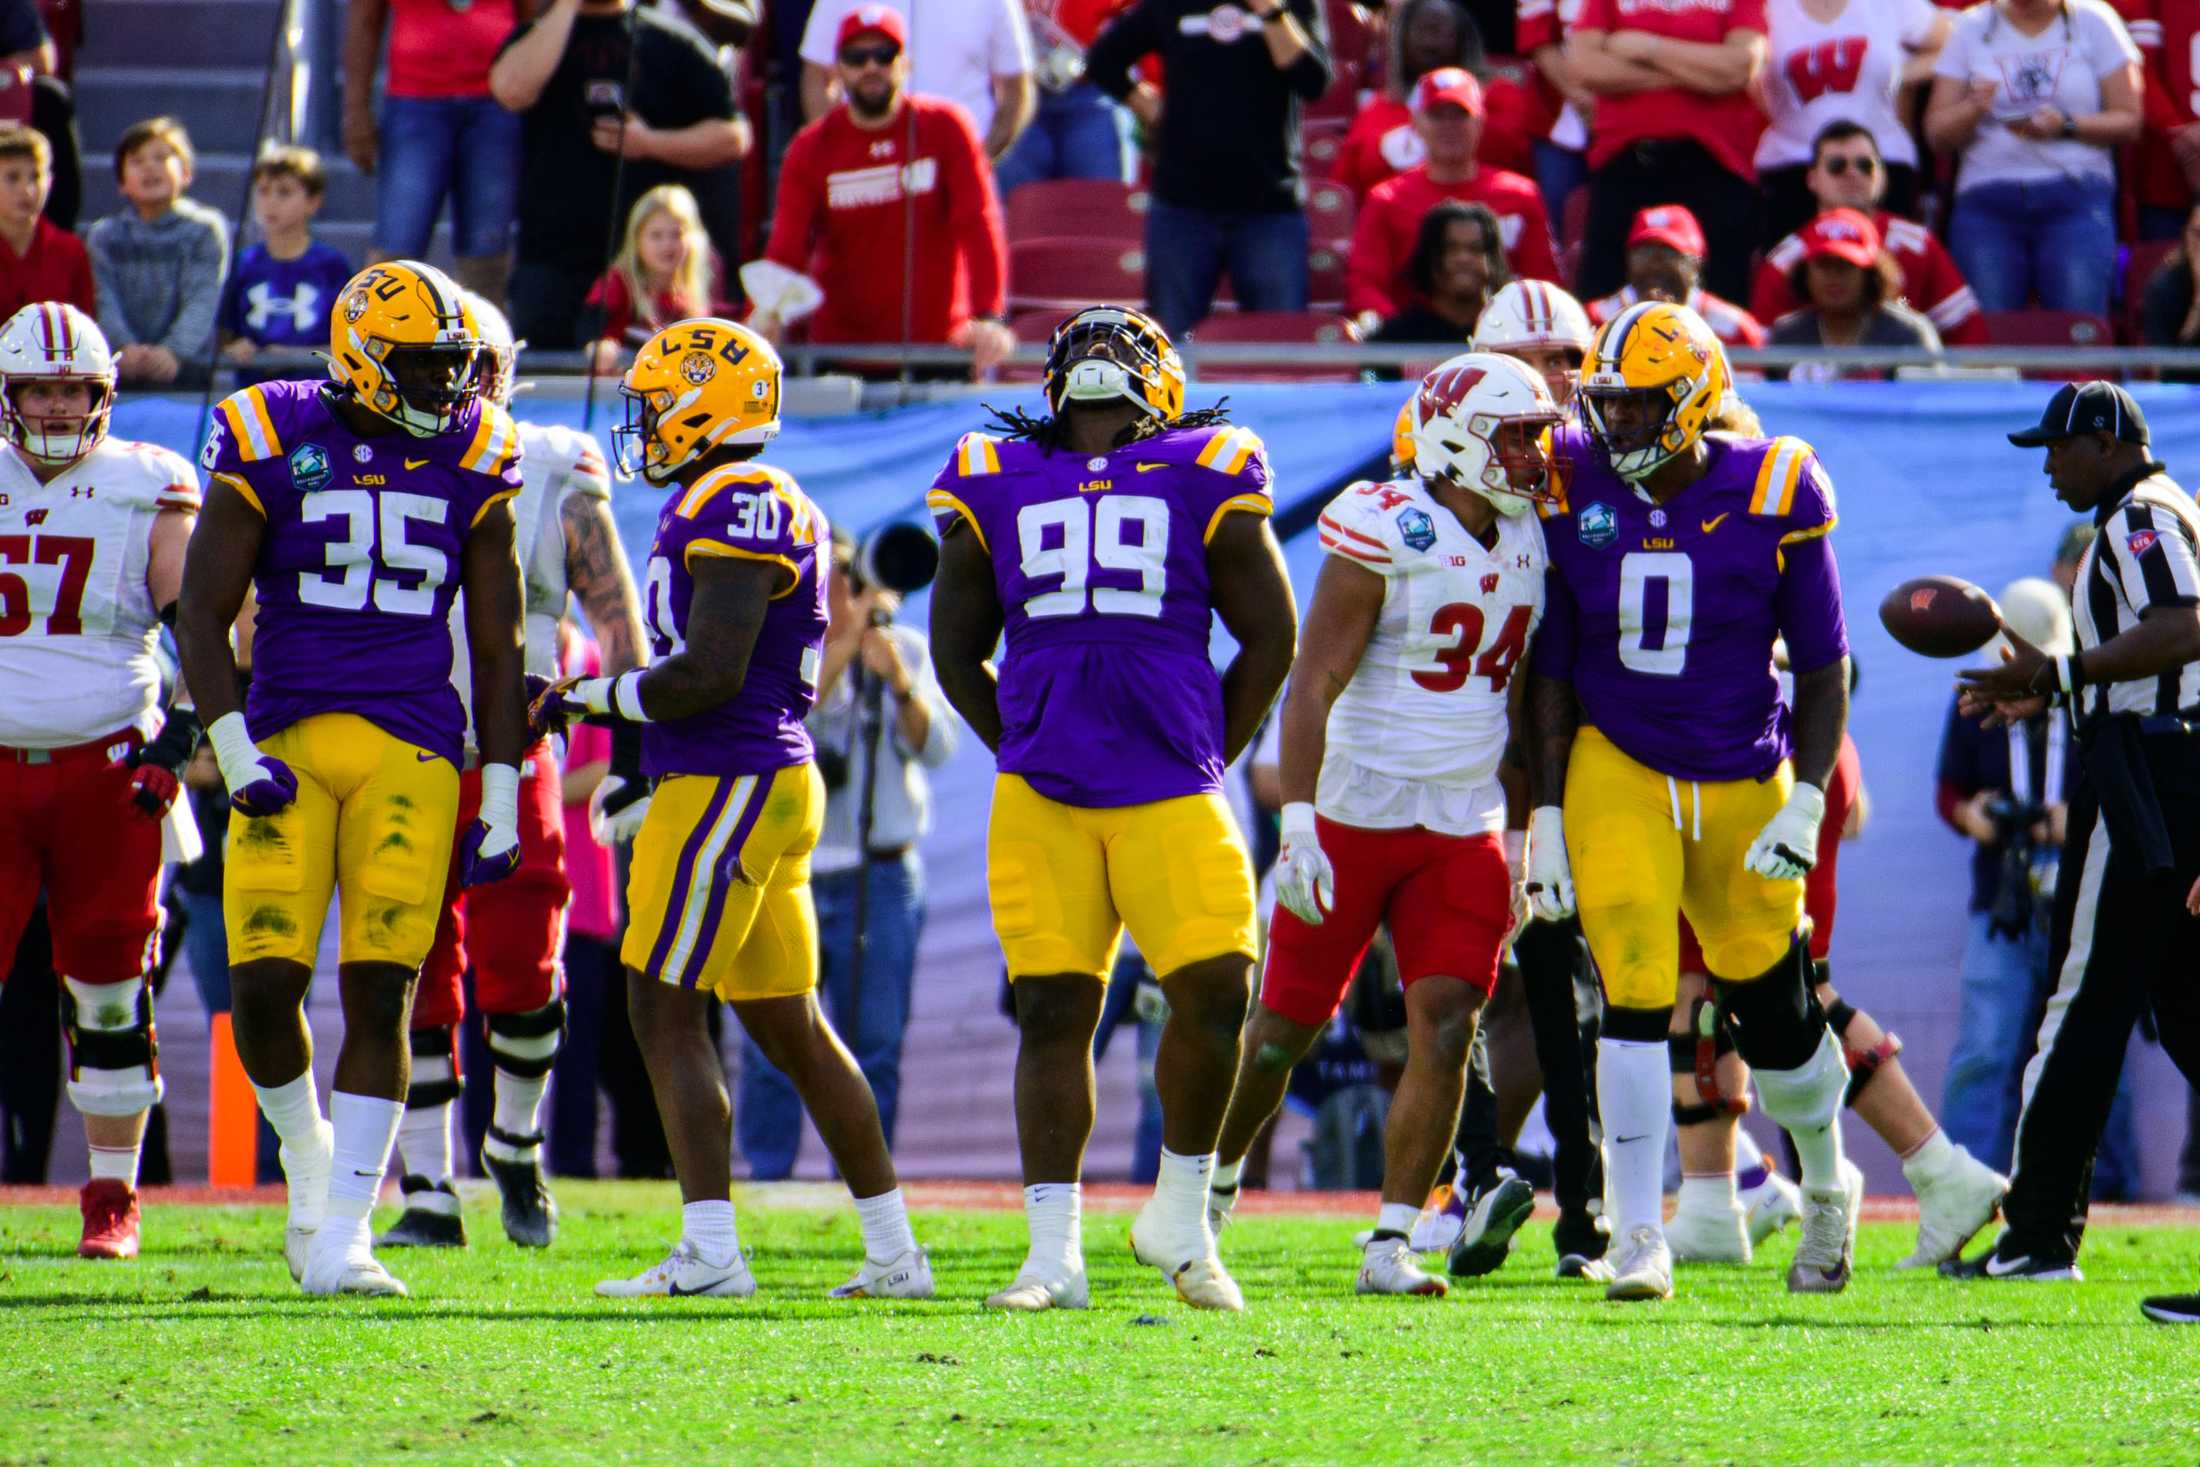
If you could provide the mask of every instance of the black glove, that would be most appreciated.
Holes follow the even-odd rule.
[[[202,725],[194,709],[178,707],[170,709],[160,733],[150,742],[137,746],[111,767],[131,772],[132,804],[151,820],[163,819],[180,793],[180,775],[192,758],[201,739]]]

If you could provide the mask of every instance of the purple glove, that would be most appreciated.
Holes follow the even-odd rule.
[[[232,712],[216,720],[205,732],[215,748],[218,763],[234,809],[254,818],[273,816],[296,800],[299,786],[295,774],[282,760],[259,750],[248,735],[242,715]]]
[[[490,764],[482,768],[482,801],[479,815],[460,840],[459,860],[462,886],[469,887],[501,880],[513,874],[519,866],[521,854],[518,836],[517,794],[518,772],[512,765]]]

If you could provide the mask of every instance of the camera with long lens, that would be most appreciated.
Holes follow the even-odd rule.
[[[907,595],[928,586],[936,575],[939,558],[939,543],[927,529],[913,522],[897,521],[877,527],[859,542],[848,572],[852,590],[858,594],[873,586],[902,595]],[[844,750],[819,746],[816,752],[817,771],[829,791],[837,791],[847,782],[849,761]],[[896,614],[890,606],[873,606],[869,623],[874,626],[891,625]]]
[[[2001,868],[1994,906],[1989,914],[1991,929],[1996,935],[2012,940],[2022,936],[2051,910],[2059,853],[2054,847],[2034,840],[2032,831],[2047,816],[2044,806],[2005,795],[1988,804],[1986,812],[1995,825],[2001,852]]]

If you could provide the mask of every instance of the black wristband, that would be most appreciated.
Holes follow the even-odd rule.
[[[131,768],[153,765],[179,775],[195,754],[202,734],[202,724],[194,708],[173,707],[168,712],[162,728],[156,737],[136,750],[126,761]]]

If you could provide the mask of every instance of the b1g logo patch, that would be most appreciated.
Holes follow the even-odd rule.
[[[1603,548],[1614,542],[1618,533],[1616,514],[1613,508],[1597,501],[1585,507],[1577,516],[1577,529],[1581,543],[1591,548]]]
[[[1398,515],[1397,522],[1402,538],[1407,545],[1418,551],[1428,551],[1436,541],[1436,531],[1432,520],[1426,513],[1418,509],[1406,509]]]
[[[306,444],[293,451],[289,456],[288,463],[294,486],[302,493],[312,493],[326,486],[332,478],[332,471],[326,451],[318,444]]]

